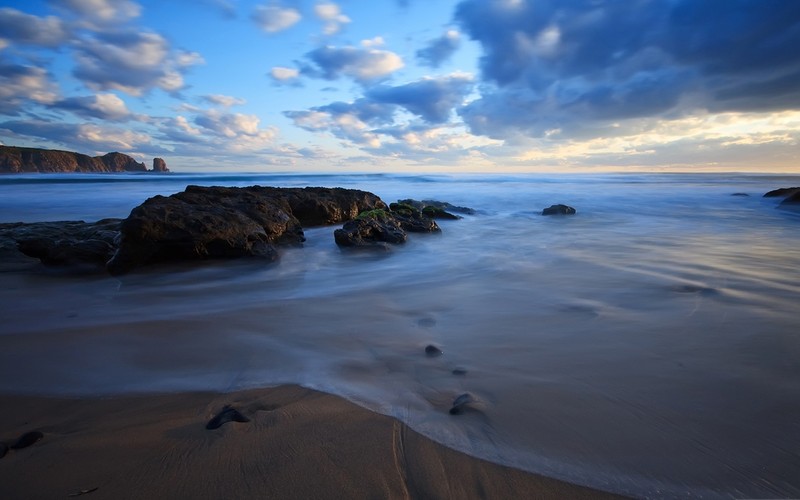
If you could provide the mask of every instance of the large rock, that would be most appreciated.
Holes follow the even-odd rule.
[[[24,173],[28,172],[53,173],[94,172],[133,172],[146,171],[146,166],[142,163],[137,162],[129,156],[121,153],[109,153],[102,156],[92,157],[75,152],[7,146],[0,146],[0,173]]]
[[[256,186],[241,188],[188,186],[185,191],[168,197],[158,196],[149,199],[134,209],[121,226],[121,236],[118,249],[108,264],[108,270],[113,274],[124,273],[136,267],[156,262],[216,258],[256,257],[269,261],[277,259],[278,255],[275,245],[300,245],[305,240],[302,225],[308,226],[339,223],[357,216],[361,211],[385,208],[385,204],[376,195],[362,191],[337,188],[277,188]]]
[[[157,157],[153,159],[153,166],[152,171],[155,172],[169,172],[169,170],[164,159]]]
[[[790,207],[795,208],[800,207],[800,188],[798,190],[783,200],[779,205],[781,207]]]
[[[462,206],[457,206],[450,203],[434,200],[426,200],[405,199],[397,201],[398,204],[407,205],[411,206],[433,218],[453,219],[458,217],[447,212],[458,213],[468,215],[475,215],[475,210],[471,208]]]
[[[106,263],[113,255],[116,247],[116,238],[119,233],[120,219],[105,219],[94,223],[78,221],[0,224],[0,251],[4,262],[19,261],[17,252],[38,259],[47,266],[77,265],[82,266],[87,264],[103,270]]]

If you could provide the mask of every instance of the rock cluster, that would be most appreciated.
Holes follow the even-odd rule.
[[[123,153],[113,152],[100,156],[93,157],[75,152],[34,148],[29,148],[0,145],[0,173],[101,173],[148,172],[146,165]],[[165,160],[156,157],[153,161],[153,172],[169,172]]]
[[[189,186],[185,191],[167,197],[155,196],[134,209],[121,225],[119,247],[107,267],[112,274],[121,274],[139,266],[157,262],[217,258],[255,257],[270,261],[278,259],[277,245],[300,245],[304,240],[303,225],[310,226],[340,223],[353,218],[363,211],[384,208],[385,204],[374,194],[362,191],[337,188],[279,188],[256,186],[242,188]]]
[[[343,227],[334,232],[335,242],[342,248],[388,250],[390,244],[401,244],[407,241],[407,232],[428,233],[440,232],[441,230],[435,221],[413,206],[402,203],[392,203],[388,210],[381,209],[362,212],[356,218],[345,223]]]

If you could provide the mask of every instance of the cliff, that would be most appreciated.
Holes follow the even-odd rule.
[[[93,157],[75,152],[7,146],[0,146],[0,173],[36,173],[109,172],[147,172],[146,164],[137,162],[131,157],[121,153],[113,152],[101,156]]]

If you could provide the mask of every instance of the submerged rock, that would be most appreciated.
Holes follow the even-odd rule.
[[[556,204],[542,210],[542,215],[572,215],[576,214],[576,210],[573,207],[561,204]]]
[[[430,207],[431,213],[436,213],[433,211],[452,212],[467,215],[473,215],[476,213],[474,209],[467,207],[453,205],[451,203],[434,200],[424,200],[404,199],[397,202],[397,203],[411,206],[424,213],[426,208]],[[449,213],[444,217],[446,218],[455,217]]]
[[[800,191],[798,191],[784,199],[780,204],[779,207],[796,206],[800,206]]]
[[[463,393],[456,398],[453,402],[452,406],[448,412],[452,415],[457,415],[463,413],[466,408],[477,400],[469,393]]]
[[[429,357],[438,357],[443,355],[443,351],[438,347],[434,345],[431,344],[426,346],[425,351],[426,355]]]
[[[788,188],[781,188],[770,191],[763,195],[763,197],[788,197],[797,193],[800,192],[800,187],[790,187]]]
[[[343,227],[334,232],[335,241],[340,247],[347,248],[389,250],[389,244],[401,244],[407,241],[407,232],[418,232],[429,233],[442,231],[434,221],[424,216],[421,212],[410,206],[396,204],[392,204],[389,210],[379,209],[362,212],[354,219],[345,223]]]
[[[26,448],[34,444],[43,438],[44,436],[41,432],[37,431],[32,431],[24,434],[13,444],[12,444],[10,448],[15,450],[22,449]]]
[[[241,414],[238,410],[227,404],[222,410],[207,423],[206,429],[211,430],[216,429],[229,422],[236,422],[245,423],[250,421],[250,419]]]

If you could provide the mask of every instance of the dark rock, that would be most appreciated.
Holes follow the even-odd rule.
[[[453,369],[451,373],[454,375],[459,376],[463,376],[467,374],[469,372],[465,369],[460,367],[456,367],[458,368]]]
[[[441,208],[432,206],[425,206],[422,210],[423,215],[432,219],[452,220],[456,220],[462,218],[449,212],[448,212]]]
[[[388,244],[401,244],[406,242],[408,236],[401,227],[397,219],[384,210],[375,210],[361,214],[356,218],[345,223],[342,228],[334,231],[334,238],[337,245],[344,248],[388,250]]]
[[[429,357],[438,357],[443,355],[443,351],[441,349],[434,345],[431,344],[426,346],[425,351],[426,355]]]
[[[0,458],[2,458],[7,454],[8,450],[8,446],[4,443],[0,443]]]
[[[25,255],[39,259],[47,266],[63,266],[88,264],[101,269],[114,253],[121,219],[105,219],[94,223],[88,223],[77,221],[30,223],[0,224],[0,240],[13,240],[18,250]]]
[[[462,414],[467,407],[473,403],[477,400],[469,393],[464,393],[456,397],[449,412],[451,415],[455,415]]]
[[[476,213],[474,209],[468,207],[458,206],[445,202],[433,200],[423,200],[406,199],[402,200],[398,200],[398,204],[408,205],[413,207],[420,211],[424,211],[425,207],[431,207],[434,209],[439,209],[443,211],[452,212],[468,215],[473,215]]]
[[[74,152],[36,148],[28,148],[0,145],[0,173],[13,173],[32,172],[55,173],[90,172],[143,172],[147,170],[145,165],[136,161],[130,156],[116,152],[94,157]]]
[[[229,422],[236,422],[245,423],[250,421],[250,419],[241,414],[238,410],[227,404],[222,410],[207,423],[206,429],[211,430],[216,429]]]
[[[751,196],[747,193],[741,192],[735,192],[737,193],[732,193],[731,196],[742,197],[747,197]]]
[[[270,261],[277,260],[278,254],[275,245],[301,245],[305,239],[301,224],[314,225],[338,223],[351,218],[365,210],[385,208],[385,204],[375,195],[362,191],[337,188],[279,188],[256,186],[240,188],[188,186],[185,191],[168,197],[158,196],[149,199],[134,209],[121,226],[121,236],[118,250],[108,264],[108,270],[113,274],[120,274],[142,265],[165,261],[222,258],[255,257]]]
[[[763,195],[763,197],[788,197],[797,193],[800,192],[800,187],[792,187],[788,188],[783,188],[777,189],[770,191]]]
[[[799,191],[792,194],[783,200],[778,206],[783,207],[794,205],[800,205],[800,191]]]
[[[26,448],[34,444],[40,440],[44,437],[42,433],[38,431],[32,431],[24,434],[13,444],[12,444],[10,448],[15,450],[22,449]]]
[[[161,158],[157,157],[153,159],[153,166],[152,171],[155,172],[169,172],[169,169],[167,168],[166,161]]]
[[[572,207],[566,205],[560,204],[555,205],[551,205],[550,207],[543,209],[542,215],[572,215],[576,214],[576,210]]]

